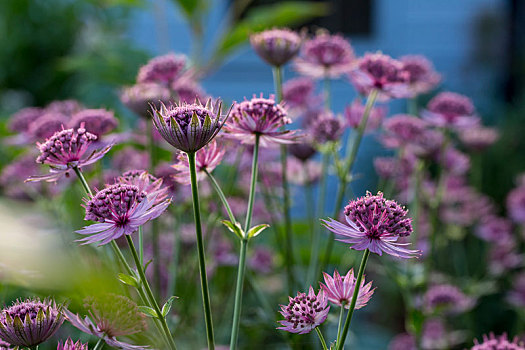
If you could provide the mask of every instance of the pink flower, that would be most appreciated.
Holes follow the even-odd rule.
[[[170,90],[166,87],[157,83],[141,83],[123,89],[120,95],[120,99],[122,103],[136,114],[146,119],[148,119],[151,115],[150,111],[152,104],[157,109],[159,109],[161,103],[168,103],[171,96]]]
[[[41,117],[45,113],[44,109],[36,107],[28,107],[20,110],[14,114],[9,118],[8,127],[9,131],[20,133],[26,133],[29,129],[29,125],[34,121]]]
[[[126,171],[123,175],[117,178],[118,183],[130,185],[138,187],[139,192],[145,192],[149,198],[155,198],[155,204],[159,204],[167,198],[168,194],[168,187],[163,185],[163,178],[157,178],[144,170],[129,170],[131,171]]]
[[[435,96],[428,104],[427,109],[422,112],[422,117],[430,122],[430,123],[439,127],[450,127],[458,129],[463,129],[476,126],[479,124],[479,118],[475,114],[475,110],[471,99],[465,96],[451,92],[442,92]]]
[[[495,128],[491,128],[479,126],[478,127],[470,128],[463,130],[459,133],[459,137],[462,143],[470,150],[479,152],[484,150],[488,147],[493,144],[499,139],[499,132]]]
[[[386,148],[398,148],[407,146],[409,144],[417,144],[420,140],[426,136],[425,132],[428,125],[426,121],[411,115],[399,114],[393,116],[385,121],[383,125],[385,131],[385,135],[381,137],[381,141]]]
[[[257,33],[250,36],[250,43],[256,52],[264,61],[273,66],[279,67],[285,64],[290,60],[297,55],[301,45],[301,38],[295,31],[284,28],[282,29],[272,29]]]
[[[334,271],[333,277],[324,272],[323,272],[325,284],[321,283],[321,288],[324,290],[327,297],[330,302],[338,306],[343,306],[348,310],[353,297],[354,290],[356,283],[356,279],[354,275],[353,269],[350,269],[345,276],[341,277],[337,270]],[[361,283],[356,302],[355,309],[359,309],[367,305],[375,289],[371,289],[372,286],[372,281],[365,285],[365,281],[363,277]]]
[[[202,87],[199,84],[188,77],[183,77],[176,80],[171,86],[175,96],[175,99],[181,102],[189,103],[193,103],[197,100],[206,100],[207,98],[206,94]]]
[[[425,57],[421,55],[408,55],[400,58],[400,60],[403,64],[405,69],[409,74],[409,79],[410,89],[414,96],[427,93],[436,87],[441,80],[441,76],[435,71],[431,62]]]
[[[80,342],[80,340],[74,343],[72,339],[68,338],[64,343],[60,342],[58,343],[57,350],[88,350],[88,343],[84,344]]]
[[[69,116],[60,113],[52,112],[46,112],[41,116],[29,125],[28,133],[30,140],[44,140],[52,136],[57,132],[63,129],[63,126],[67,126],[69,122]]]
[[[330,111],[325,111],[320,114],[315,120],[313,120],[309,128],[310,135],[313,140],[318,144],[322,145],[328,142],[334,142],[338,140],[342,135],[345,129],[343,120],[337,116],[336,116]]]
[[[329,311],[328,300],[323,289],[316,295],[312,287],[310,286],[308,295],[305,293],[299,292],[295,298],[289,297],[289,304],[286,306],[280,304],[281,310],[280,312],[285,319],[278,322],[283,326],[276,328],[293,333],[304,334],[309,333],[325,321]]]
[[[177,55],[173,53],[172,53],[156,57],[152,59],[145,65],[140,68],[137,77],[137,83],[160,83],[168,85],[177,79],[182,72],[186,64],[186,57],[183,55]]]
[[[517,336],[511,342],[507,337],[506,332],[500,336],[495,336],[494,333],[490,333],[489,336],[483,334],[483,339],[480,343],[476,338],[474,341],[474,346],[469,350],[525,350],[525,346],[522,341],[521,342]]]
[[[344,213],[348,224],[344,224],[331,218],[327,220],[322,220],[324,226],[341,238],[336,239],[342,242],[351,244],[350,249],[361,250],[369,249],[372,252],[380,255],[384,252],[395,257],[404,258],[418,257],[421,253],[417,250],[410,250],[404,247],[410,244],[397,242],[398,238],[407,236],[412,233],[411,219],[406,217],[408,212],[392,200],[386,200],[381,192],[374,196],[369,192],[364,196],[351,202],[345,208]]]
[[[344,111],[344,116],[349,126],[354,129],[358,128],[362,120],[363,114],[364,116],[365,106],[360,99],[355,99],[352,104],[347,106]],[[370,132],[377,129],[386,115],[387,111],[386,107],[373,107],[370,112],[367,122],[365,131]]]
[[[508,193],[506,201],[507,211],[509,212],[509,216],[516,222],[522,224],[520,223],[525,223],[525,186],[519,186]]]
[[[316,106],[322,103],[322,96],[315,96],[315,83],[312,79],[305,77],[299,77],[286,81],[283,85],[283,99],[287,107],[288,108],[299,113],[303,111]]]
[[[465,295],[458,287],[447,284],[440,285],[431,286],[424,296],[423,300],[425,311],[430,313],[438,311],[446,312],[452,314],[457,314],[470,309],[474,306],[475,300]]]
[[[225,153],[224,149],[218,146],[217,141],[213,141],[196,152],[196,161],[197,179],[200,180],[205,177],[205,170],[211,172],[219,165]],[[173,177],[177,182],[186,185],[190,184],[190,172],[188,160],[186,153],[179,153],[177,158],[178,162],[171,167],[178,172]]]
[[[92,133],[99,137],[112,131],[118,126],[118,120],[114,117],[114,113],[110,111],[103,109],[85,109],[81,111],[74,114],[70,120],[69,125],[73,128],[78,128],[84,122],[84,127]]]

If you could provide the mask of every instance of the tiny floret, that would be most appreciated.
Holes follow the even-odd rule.
[[[324,290],[320,290],[316,296],[314,289],[310,286],[308,294],[299,292],[295,298],[289,297],[289,305],[281,305],[281,310],[280,312],[285,319],[278,322],[283,326],[277,328],[279,329],[293,333],[304,334],[309,333],[324,322],[326,319],[330,308],[328,305],[328,300],[325,294]]]

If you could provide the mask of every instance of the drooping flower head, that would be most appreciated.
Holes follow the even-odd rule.
[[[461,129],[477,126],[479,123],[479,118],[475,114],[475,108],[470,98],[453,92],[441,92],[429,101],[427,108],[422,114],[423,118],[428,120],[431,123],[439,127],[451,127]]]
[[[333,78],[337,78],[348,72],[352,69],[355,59],[354,52],[349,42],[342,35],[331,35],[325,31],[320,31],[316,36],[304,42],[301,51],[301,55],[295,61],[295,68],[300,74],[317,79],[325,77]]]
[[[474,346],[469,350],[525,350],[525,344],[516,337],[511,341],[508,338],[506,333],[499,336],[495,336],[493,332],[488,335],[483,335],[483,339],[480,343],[476,338],[474,341]]]
[[[331,218],[322,221],[325,226],[341,238],[336,239],[342,242],[351,244],[350,249],[363,250],[368,249],[372,252],[380,255],[384,252],[395,257],[404,258],[411,258],[420,255],[420,251],[404,248],[410,243],[397,243],[398,237],[406,237],[412,233],[411,219],[407,217],[407,210],[400,206],[395,201],[385,199],[380,191],[376,196],[368,192],[365,196],[352,201],[345,208],[344,213],[348,224],[344,224]]]
[[[89,350],[88,348],[88,344],[82,344],[79,339],[75,344],[71,338],[68,338],[64,343],[60,342],[59,343],[57,347],[57,350]]]
[[[309,131],[312,138],[317,144],[324,144],[328,142],[333,142],[338,140],[342,135],[344,131],[344,123],[342,119],[335,115],[330,111],[325,111],[318,116],[318,118],[313,121],[309,128]]]
[[[474,300],[463,293],[458,287],[447,284],[441,284],[430,287],[423,297],[425,311],[430,313],[438,311],[455,314],[468,310],[474,306]]]
[[[381,141],[387,148],[394,148],[403,147],[409,144],[417,144],[419,140],[426,136],[425,132],[427,127],[426,121],[415,116],[402,114],[398,114],[393,116],[385,121],[383,125],[386,132],[386,134],[382,136]]]
[[[167,198],[168,194],[168,187],[163,186],[163,178],[157,178],[144,170],[130,170],[125,172],[124,172],[122,176],[118,177],[117,182],[138,187],[139,192],[145,192],[148,198],[155,198],[155,204],[158,204],[162,202]]]
[[[276,328],[293,333],[304,334],[309,333],[325,321],[329,312],[328,300],[323,289],[320,290],[316,296],[314,289],[310,286],[308,294],[299,292],[295,298],[289,297],[289,305],[280,305],[281,309],[280,312],[285,319],[278,322],[283,326]]]
[[[121,102],[135,113],[140,116],[147,119],[151,116],[150,109],[152,104],[156,109],[160,108],[160,103],[168,103],[171,96],[170,89],[158,83],[141,83],[123,89],[120,95]]]
[[[499,136],[498,131],[494,128],[485,127],[477,126],[479,127],[469,128],[463,130],[459,133],[459,137],[462,143],[470,150],[479,152],[484,150],[488,147],[493,144],[498,140]]]
[[[321,288],[324,290],[327,297],[330,302],[338,306],[343,306],[347,309],[349,309],[353,296],[355,286],[357,281],[351,268],[345,276],[340,276],[339,272],[335,269],[333,277],[323,271],[325,284],[321,283]],[[358,294],[355,309],[359,309],[367,305],[375,289],[371,289],[372,286],[372,281],[365,285],[365,281],[363,276]]]
[[[228,136],[235,139],[245,144],[254,144],[257,134],[260,138],[260,145],[264,147],[277,143],[284,144],[294,143],[296,138],[294,131],[284,131],[280,128],[292,122],[287,116],[286,110],[279,104],[275,102],[273,95],[268,98],[263,98],[261,94],[261,97],[254,97],[250,100],[246,100],[233,106],[230,118],[225,126],[225,130]]]
[[[257,33],[250,36],[250,42],[253,48],[256,52],[264,61],[273,66],[279,67],[285,64],[297,55],[301,45],[301,37],[295,31],[284,28],[282,29],[272,29]]]
[[[408,55],[400,58],[400,60],[403,64],[405,69],[409,74],[409,79],[410,89],[415,96],[422,94],[427,93],[433,89],[439,84],[441,77],[435,70],[431,62],[425,57],[421,55]]]
[[[361,94],[368,95],[374,89],[378,91],[378,100],[387,100],[390,98],[400,98],[409,97],[411,94],[409,90],[409,73],[405,69],[403,63],[387,55],[379,53],[368,53],[358,61],[357,67],[350,72],[349,78],[352,83]]]
[[[214,140],[207,145],[196,152],[195,162],[197,173],[197,180],[200,180],[206,176],[205,171],[212,172],[218,164],[219,165],[225,153],[225,149],[218,146],[218,143]],[[171,166],[178,172],[173,177],[178,183],[185,184],[190,184],[190,172],[188,158],[186,153],[181,153],[177,156],[178,162]]]
[[[124,296],[112,294],[108,294],[94,298],[87,298],[84,305],[88,312],[88,316],[81,318],[78,314],[74,314],[68,310],[65,310],[66,317],[71,324],[83,332],[101,338],[110,346],[119,349],[147,349],[147,347],[128,344],[117,340],[116,337],[129,335],[141,332],[146,329],[145,315],[139,311],[138,306],[131,300]]]
[[[50,166],[50,174],[39,176],[33,176],[27,179],[27,181],[40,181],[44,180],[50,182],[56,181],[63,176],[68,176],[72,168],[81,168],[87,165],[92,164],[99,160],[113,147],[112,143],[101,150],[94,150],[88,153],[91,144],[97,140],[97,136],[86,131],[83,125],[77,129],[64,129],[57,132],[43,143],[37,143],[39,149],[41,153],[36,160],[37,163],[46,164]]]
[[[11,306],[2,310],[0,317],[0,338],[13,346],[28,347],[33,347],[44,342],[54,334],[62,324],[64,320],[62,310],[62,306],[57,306],[55,302],[50,300],[29,299],[24,301],[17,301]]]
[[[118,120],[114,117],[114,113],[110,111],[103,109],[86,109],[81,111],[74,114],[70,120],[69,125],[73,128],[77,128],[84,124],[84,128],[90,131],[90,133],[94,134],[99,137],[112,131],[116,128],[118,124]]]
[[[177,149],[187,153],[193,153],[205,146],[214,138],[221,129],[229,115],[221,116],[222,104],[220,100],[213,101],[209,98],[205,106],[198,102],[191,104],[182,103],[166,107],[163,103],[159,109],[153,109],[153,122],[158,131],[165,140]]]
[[[130,235],[147,222],[160,216],[170,203],[171,199],[167,199],[159,203],[156,203],[156,197],[148,197],[147,193],[139,190],[137,186],[119,183],[111,185],[100,191],[88,201],[85,206],[86,213],[85,220],[90,220],[98,222],[75,232],[88,236],[79,240],[84,244],[88,244],[98,242],[98,245],[103,245],[124,235]]]
[[[152,59],[145,65],[140,68],[137,77],[137,83],[156,83],[169,84],[176,80],[183,70],[187,62],[186,56],[171,53],[165,55],[159,56]]]
[[[344,112],[344,116],[349,126],[354,129],[358,128],[362,120],[365,110],[365,106],[360,99],[355,99],[352,103],[345,108]],[[386,115],[387,111],[385,107],[378,106],[374,106],[370,111],[367,122],[365,132],[370,132],[377,129],[380,125]]]

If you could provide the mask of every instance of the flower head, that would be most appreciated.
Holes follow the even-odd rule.
[[[57,347],[57,350],[88,350],[88,344],[82,344],[79,339],[75,344],[71,338],[68,338],[64,343],[60,342],[59,343]]]
[[[328,300],[323,289],[316,295],[312,287],[310,286],[308,294],[299,292],[295,298],[289,297],[289,305],[281,305],[281,310],[280,312],[285,319],[278,322],[283,326],[277,328],[293,333],[304,334],[309,333],[325,321],[329,311]]]
[[[95,149],[86,156],[86,154],[89,150],[92,143],[97,140],[97,136],[86,131],[82,124],[79,129],[64,129],[57,132],[43,143],[37,143],[39,149],[41,153],[36,160],[37,163],[46,164],[50,166],[50,173],[46,175],[29,177],[26,181],[40,181],[44,180],[51,182],[58,180],[62,176],[68,176],[71,169],[76,168],[80,168],[93,163],[100,159],[110,150],[113,145],[111,144],[99,151]]]
[[[492,215],[487,217],[483,217],[474,232],[478,237],[484,240],[489,242],[493,242],[504,241],[512,238],[512,224],[508,219]]]
[[[358,61],[357,67],[349,73],[350,80],[361,94],[367,95],[374,89],[378,91],[380,100],[387,100],[390,98],[400,98],[409,97],[411,94],[409,90],[409,72],[405,70],[403,63],[379,52],[377,53],[368,53]]]
[[[352,103],[345,108],[344,112],[344,116],[348,124],[352,128],[357,129],[361,123],[365,110],[365,106],[360,99],[355,99]],[[365,131],[369,132],[375,130],[380,126],[382,121],[386,115],[387,111],[385,107],[378,107],[376,106],[371,109],[369,114]]]
[[[63,126],[67,125],[69,121],[69,117],[65,115],[60,113],[51,112],[47,112],[30,124],[28,132],[31,139],[36,140],[44,140],[52,136],[54,133],[63,129]]]
[[[166,141],[176,148],[187,153],[195,152],[208,144],[217,134],[221,130],[226,118],[221,117],[222,103],[219,99],[213,102],[210,98],[204,106],[199,102],[192,104],[181,103],[180,105],[174,105],[167,108],[163,103],[159,110],[153,109],[153,122],[158,131]]]
[[[316,154],[316,150],[312,145],[311,143],[307,142],[302,142],[300,143],[295,143],[289,146],[289,152],[296,158],[302,161],[306,161],[312,157]]]
[[[264,147],[276,143],[286,144],[295,142],[295,132],[279,130],[285,125],[292,122],[287,116],[286,110],[281,105],[276,103],[272,95],[270,98],[254,97],[250,101],[246,100],[233,106],[230,119],[226,124],[225,129],[230,137],[238,140],[242,143],[250,144],[254,144],[257,134],[260,138],[260,145]]]
[[[137,80],[138,83],[149,83],[153,82],[156,83],[169,84],[176,80],[183,70],[186,64],[186,57],[183,55],[178,55],[172,53],[156,57],[152,59],[145,65],[140,68],[138,73]]]
[[[421,139],[426,136],[425,132],[428,124],[423,120],[417,117],[410,115],[399,114],[390,118],[385,121],[383,126],[386,132],[386,133],[381,140],[384,145],[389,148],[396,148],[405,146],[410,143],[416,143]]]
[[[166,87],[157,83],[141,83],[123,89],[120,95],[121,102],[135,113],[144,118],[148,118],[151,116],[150,109],[152,104],[156,109],[160,108],[160,103],[168,103],[171,96],[170,90]]]
[[[520,223],[525,223],[525,186],[520,186],[509,192],[506,200],[506,204],[509,215],[515,222]]]
[[[253,254],[248,260],[247,265],[254,271],[261,274],[267,274],[271,272],[274,266],[274,256],[272,250],[262,246],[259,246],[254,249]]]
[[[488,147],[493,144],[498,140],[499,136],[497,129],[493,128],[485,127],[477,126],[479,127],[469,128],[463,130],[459,133],[459,137],[461,141],[469,150],[476,151],[483,151]]]
[[[39,118],[45,113],[44,109],[36,107],[28,107],[20,110],[11,116],[8,123],[8,129],[13,132],[23,133],[28,131],[30,124]]]
[[[224,149],[218,146],[217,141],[213,141],[196,152],[195,162],[197,173],[197,179],[200,180],[205,176],[205,171],[213,171],[217,165],[219,165],[225,153]],[[185,184],[190,184],[190,172],[187,154],[181,153],[177,156],[178,162],[171,166],[178,172],[173,177],[178,183]]]
[[[136,349],[146,349],[148,347],[132,345],[117,340],[116,337],[129,335],[141,332],[146,329],[145,315],[139,311],[138,306],[131,300],[127,297],[113,294],[108,294],[95,298],[86,298],[84,307],[88,310],[89,317],[81,318],[78,314],[74,314],[68,310],[65,310],[65,314],[69,322],[75,327],[85,333],[90,334],[103,339],[110,346],[119,349],[127,349],[131,350]]]
[[[167,197],[168,188],[165,186],[163,186],[163,178],[157,178],[144,170],[130,170],[125,172],[124,172],[122,176],[118,177],[118,183],[120,183],[135,186],[139,189],[139,192],[145,192],[148,198],[155,198],[155,204],[159,204],[164,201]]]
[[[63,323],[64,319],[62,312],[62,306],[57,306],[55,302],[50,300],[44,300],[43,302],[38,299],[29,299],[24,301],[18,301],[11,306],[2,310],[0,317],[0,338],[13,346],[28,347],[33,347],[45,341],[53,335]]]
[[[90,220],[98,222],[75,232],[88,236],[79,240],[84,244],[88,244],[99,241],[99,245],[103,245],[124,235],[130,235],[147,222],[160,216],[170,203],[171,199],[167,199],[159,203],[156,203],[156,197],[149,197],[146,192],[140,191],[137,186],[119,183],[111,185],[100,191],[88,201],[85,206],[85,220]]]
[[[511,341],[510,341],[505,333],[500,336],[495,336],[493,332],[488,335],[483,335],[483,339],[480,343],[476,338],[474,341],[474,346],[469,350],[525,350],[525,344],[516,337]]]
[[[269,64],[273,66],[280,67],[296,56],[301,46],[301,37],[295,32],[291,30],[283,28],[284,29],[272,29],[257,33],[250,36],[250,43],[258,55]]]
[[[50,103],[45,107],[46,112],[57,113],[62,114],[67,116],[71,116],[75,113],[80,111],[84,108],[82,104],[75,100],[72,99],[68,100],[57,100]]]
[[[341,118],[337,117],[331,111],[327,111],[320,114],[317,119],[314,120],[310,126],[309,130],[312,138],[316,143],[321,144],[337,141],[340,138],[344,131],[344,124]]]
[[[301,56],[295,60],[295,68],[301,74],[317,79],[325,77],[337,78],[351,70],[355,60],[354,52],[349,42],[342,35],[331,35],[325,31],[321,31],[314,37],[306,41],[301,50]]]
[[[460,129],[476,126],[479,124],[479,118],[473,114],[475,114],[474,106],[470,98],[453,92],[441,92],[428,102],[427,109],[422,113],[423,118],[427,120],[434,125],[441,127],[452,127]]]
[[[69,125],[73,128],[77,128],[84,124],[84,128],[90,131],[90,133],[94,134],[99,137],[112,131],[116,128],[118,124],[118,120],[114,117],[114,113],[110,111],[103,109],[86,109],[81,111],[74,114],[70,120]]]
[[[430,287],[423,297],[424,301],[424,307],[427,312],[443,311],[456,314],[468,310],[474,306],[474,300],[463,293],[458,287],[447,284],[442,284]]]
[[[175,81],[171,86],[171,87],[175,94],[176,100],[187,103],[192,103],[196,100],[202,100],[206,99],[206,94],[200,85],[196,82],[188,78],[182,78]]]
[[[433,89],[439,84],[441,77],[435,70],[431,62],[425,57],[421,55],[408,55],[400,58],[400,60],[403,64],[405,69],[409,74],[409,79],[410,89],[414,95],[418,95],[427,93]]]
[[[305,77],[299,77],[286,81],[283,85],[283,99],[287,107],[293,109],[306,109],[312,106],[321,102],[321,98],[314,96],[315,88],[314,82],[312,79]]]
[[[338,306],[343,306],[347,309],[349,309],[353,296],[355,286],[357,281],[354,275],[353,269],[350,269],[345,276],[341,276],[336,269],[333,276],[323,272],[325,284],[321,283],[321,288],[324,290],[327,297],[330,302]],[[355,309],[359,309],[367,305],[375,289],[371,289],[372,285],[372,281],[365,285],[364,277],[361,282],[356,302]]]
[[[410,258],[418,256],[420,252],[416,250],[410,250],[404,247],[409,243],[397,243],[398,237],[406,237],[412,233],[411,219],[407,217],[407,211],[392,200],[386,200],[381,192],[374,196],[369,192],[364,196],[351,202],[345,208],[344,213],[347,221],[347,225],[330,218],[327,220],[322,220],[325,226],[331,231],[340,236],[339,241],[351,244],[351,248],[357,250],[362,250],[369,249],[370,251],[380,255],[384,252],[395,257],[404,258]]]

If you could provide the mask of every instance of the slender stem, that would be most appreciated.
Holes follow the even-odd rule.
[[[323,350],[328,350],[326,342],[319,327],[316,327],[315,329],[320,340],[323,348]]]
[[[339,317],[338,326],[337,337],[336,344],[339,344],[341,333],[341,331],[343,323],[344,312],[345,308],[344,309],[344,304],[343,304],[340,309],[340,313]]]
[[[325,105],[325,110],[330,110],[331,106],[331,92],[330,79],[327,74],[326,76],[325,74],[324,81],[324,85]]]
[[[102,349],[103,345],[103,340],[101,337],[96,344],[93,350],[98,350]]]
[[[246,261],[246,254],[248,242],[248,238],[246,237],[241,240],[240,254],[237,278],[235,294],[234,314],[233,317],[230,344],[230,350],[235,350],[237,347],[237,343],[240,320],[242,304],[242,295]],[[260,136],[256,135],[255,140],[252,165],[252,172],[248,205],[244,230],[244,235],[248,232],[251,223],[253,208],[255,197],[255,191],[257,182],[258,164],[259,140]]]
[[[141,225],[138,230],[139,248],[139,255],[140,265],[143,266],[144,266],[144,256],[143,237],[143,229]],[[154,258],[158,258],[157,256]]]
[[[314,196],[313,191],[313,184],[310,180],[310,175],[306,160],[303,163],[303,171],[305,175],[306,183],[304,184],[305,190],[306,210],[307,216],[310,226],[310,237],[313,242],[316,228],[315,221]]]
[[[187,153],[189,164],[192,193],[195,224],[197,241],[199,268],[201,283],[201,289],[207,336],[208,348],[209,350],[213,350],[215,348],[214,341],[214,335],[212,318],[207,277],[206,273],[205,254],[202,233],[199,198],[195,159],[195,152],[191,153]]]
[[[158,303],[153,294],[145,275],[144,270],[139,259],[139,256],[135,247],[132,239],[130,235],[125,235],[128,244],[133,257],[138,274],[145,291],[150,304],[153,308],[157,314],[157,318],[160,320],[163,332],[168,344],[171,350],[175,350],[176,348],[174,341],[172,337],[165,318],[162,314],[161,310]]]
[[[363,254],[362,259],[355,284],[353,296],[347,316],[339,342],[337,344],[337,350],[342,350],[346,339],[351,321],[356,304],[364,272],[370,252],[367,248]]]
[[[74,172],[76,173],[77,177],[80,181],[86,193],[91,197],[93,196],[93,193],[91,189],[81,171],[78,167],[73,167]]]
[[[275,91],[278,103],[282,101],[283,97],[282,88],[282,68],[280,67],[273,67],[272,72],[273,70],[273,76]]]
[[[206,169],[204,169],[205,174],[207,175],[211,183],[218,195],[222,203],[228,214],[230,221],[234,224],[236,223],[236,219],[233,213],[225,195],[220,186],[213,175]]]

